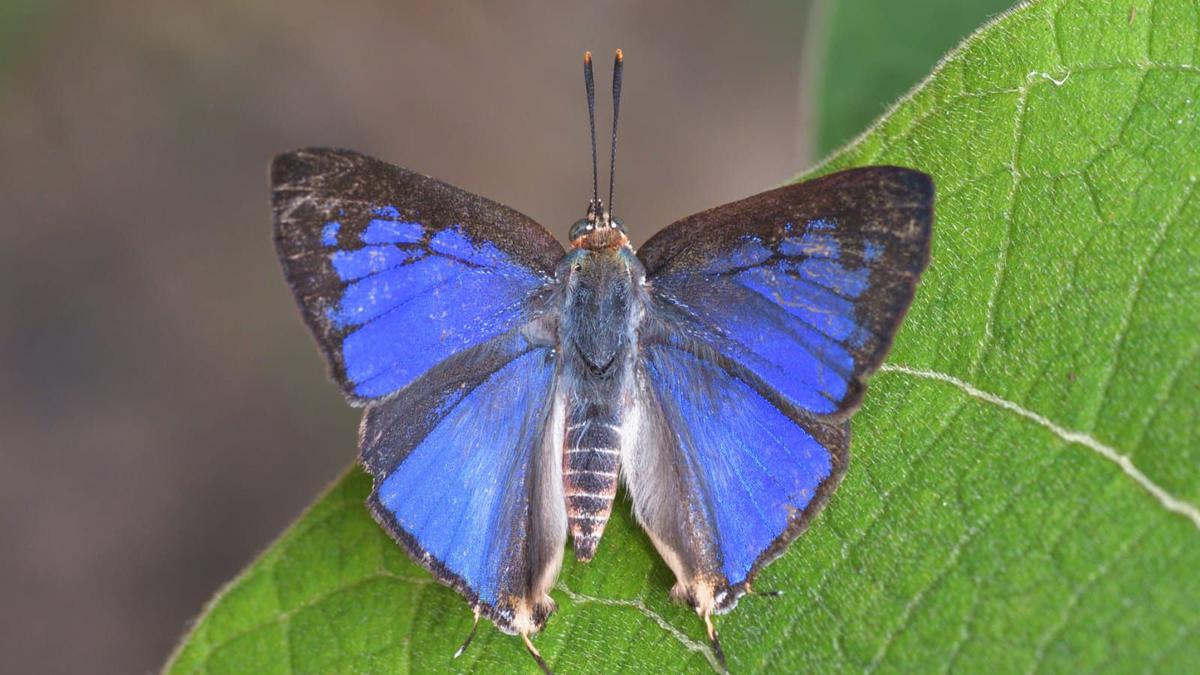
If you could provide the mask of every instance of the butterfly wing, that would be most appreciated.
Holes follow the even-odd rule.
[[[395,397],[368,409],[359,434],[363,463],[376,480],[368,505],[375,518],[417,561],[468,598],[474,607],[509,634],[539,631],[554,606],[547,594],[560,568],[567,529],[561,465],[563,430],[561,397],[555,392],[555,364],[551,349],[532,346],[519,335],[500,338],[452,357]]]
[[[896,167],[870,167],[850,170],[771,191],[683,219],[660,232],[638,251],[652,283],[659,316],[666,317],[671,340],[709,344],[742,366],[794,406],[818,415],[843,414],[853,410],[861,399],[863,378],[879,365],[912,298],[918,277],[928,262],[934,186],[927,174]]]
[[[360,405],[391,395],[454,353],[480,344],[534,319],[564,250],[545,229],[516,211],[432,179],[349,151],[317,148],[297,151],[277,157],[271,168],[276,245],[287,279],[307,321],[331,367],[331,373],[352,403]]]
[[[841,480],[848,463],[849,430],[847,421],[829,423],[786,412],[731,369],[682,349],[660,344],[647,348],[638,374],[639,440],[630,452],[625,476],[634,502],[635,515],[679,580],[673,593],[705,614],[731,609],[759,569],[783,552],[789,542],[801,533]]]
[[[563,248],[542,227],[513,210],[420,175],[345,150],[309,149],[278,156],[271,169],[277,248],[288,281],[338,383],[352,403],[368,406],[360,430],[360,456],[376,485],[367,504],[377,520],[418,561],[508,633],[539,630],[553,606],[546,592],[557,574],[567,531],[561,474],[562,407],[555,392],[554,315],[544,307]]]
[[[675,591],[704,613],[731,608],[761,567],[780,554],[818,512],[841,479],[849,459],[849,415],[861,399],[864,378],[879,365],[912,298],[918,278],[928,261],[933,202],[933,183],[925,174],[893,166],[852,170],[772,191],[679,221],[650,240],[638,253],[646,268],[651,307],[640,338],[643,360],[639,371],[640,437],[630,454],[626,476],[638,518],[680,581]]]

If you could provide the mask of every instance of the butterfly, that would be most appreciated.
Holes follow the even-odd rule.
[[[568,252],[547,230],[515,210],[413,172],[347,150],[311,148],[280,155],[271,166],[275,240],[287,281],[348,402],[365,409],[358,437],[361,463],[375,480],[367,505],[374,518],[421,565],[465,597],[473,609],[507,633],[520,635],[541,666],[546,667],[528,637],[542,629],[556,606],[550,596],[569,537],[576,560],[594,557],[621,481],[631,497],[634,516],[676,578],[671,594],[697,610],[720,656],[712,615],[732,610],[764,566],[779,556],[825,505],[848,467],[851,416],[863,397],[866,378],[884,359],[928,261],[935,190],[930,176],[912,169],[884,166],[851,169],[756,195],[676,221],[634,250],[622,221],[612,215],[612,173],[607,209],[597,193],[592,58],[586,55],[585,78],[592,132],[593,194],[585,217],[570,227]],[[614,69],[613,166],[622,59],[619,50]]]

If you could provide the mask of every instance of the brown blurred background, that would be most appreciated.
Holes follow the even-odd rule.
[[[773,186],[810,162],[801,92],[808,3],[777,0],[723,4],[698,2],[527,4],[502,10],[458,2],[58,2],[0,0],[0,616],[0,650],[7,673],[130,673],[156,670],[206,598],[244,565],[353,460],[357,416],[325,380],[323,366],[282,281],[271,243],[265,167],[273,154],[304,145],[348,146],[496,199],[529,214],[560,236],[583,212],[591,185],[580,57],[585,47],[597,53],[599,92],[608,92],[611,50],[620,46],[627,57],[616,209],[640,240],[678,217]],[[599,125],[609,125],[610,101],[601,95]]]

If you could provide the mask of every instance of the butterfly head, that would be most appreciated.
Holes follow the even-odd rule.
[[[575,222],[570,228],[569,237],[574,248],[592,249],[617,248],[630,245],[626,228],[622,220],[614,216],[604,209],[601,201],[597,200],[589,205],[586,217]]]
[[[591,250],[624,247],[629,245],[626,228],[621,220],[611,215],[610,210],[605,208],[603,201],[599,196],[595,125],[594,85],[591,53],[584,52],[584,77],[591,135],[593,190],[586,217],[574,223],[568,233],[573,247]],[[609,200],[610,209],[613,201],[615,177],[615,156],[623,58],[622,52],[619,48],[615,53],[613,79],[613,123],[610,165]]]

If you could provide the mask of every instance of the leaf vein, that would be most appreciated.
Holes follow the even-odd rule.
[[[963,402],[959,401],[947,412],[940,424],[938,429],[922,447],[914,453],[914,458],[904,476],[890,488],[881,494],[881,505],[870,517],[852,543],[842,545],[840,558],[827,567],[810,593],[813,597],[819,597],[829,582],[848,560],[852,551],[857,550],[860,546],[883,520],[882,516],[892,507],[893,502],[888,499],[896,490],[904,487],[917,473],[916,469],[928,456],[929,449],[939,442],[950,427],[952,422],[963,408]],[[778,645],[785,645],[797,628],[795,623],[786,626]],[[757,666],[762,669],[774,654],[774,649]],[[830,610],[829,615],[839,624],[844,623]]]
[[[714,671],[719,673],[723,671],[712,650],[706,645],[690,638],[661,615],[651,609],[641,600],[627,600],[603,598],[581,594],[573,591],[560,581],[554,588],[562,592],[576,604],[596,604],[604,606],[623,607],[634,609],[655,623],[689,651],[703,655],[712,667]]]
[[[414,578],[406,577],[392,573],[376,572],[316,595],[291,609],[282,611],[267,620],[261,621],[245,629],[238,631],[219,641],[212,644],[208,653],[202,658],[191,672],[195,673],[203,671],[214,654],[223,647],[239,639],[273,624],[287,621],[294,615],[338,594],[380,578],[385,578],[408,584],[427,585],[433,583],[432,578]]]
[[[1035,423],[1067,442],[1083,446],[1116,465],[1137,484],[1158,501],[1163,508],[1187,518],[1200,530],[1200,508],[1174,496],[1153,481],[1134,465],[1128,456],[1101,442],[1089,434],[1065,428],[1046,417],[990,392],[984,391],[959,378],[941,372],[894,364],[884,364],[879,371],[900,373],[953,385],[971,397],[990,403]]]
[[[969,526],[955,543],[949,554],[945,559],[945,563],[930,582],[921,588],[905,605],[901,611],[899,625],[888,632],[883,642],[870,662],[864,670],[868,672],[874,672],[882,662],[898,637],[904,633],[911,624],[916,611],[929,596],[930,592],[941,585],[957,567],[958,562],[967,546],[999,516],[1007,511],[1009,505],[1022,494],[1029,481],[1025,479],[1010,490],[995,508],[978,520],[974,526]]]
[[[1147,256],[1137,264],[1134,275],[1119,321],[1117,333],[1110,349],[1112,356],[1111,363],[1100,386],[1091,421],[1088,426],[1094,433],[1100,412],[1109,396],[1111,388],[1121,364],[1125,341],[1137,306],[1150,271],[1156,259],[1162,250],[1169,228],[1190,201],[1195,191],[1195,183],[1191,183],[1182,198],[1171,210],[1170,214],[1163,218],[1156,231]]]
[[[1134,549],[1155,527],[1151,526],[1143,529],[1138,535],[1126,538],[1112,558],[1096,566],[1083,583],[1077,586],[1064,607],[1057,622],[1046,630],[1035,646],[1033,662],[1027,672],[1030,675],[1039,671],[1046,658],[1046,649],[1065,628],[1082,598],[1096,583],[1111,573],[1115,565],[1123,561]]]

